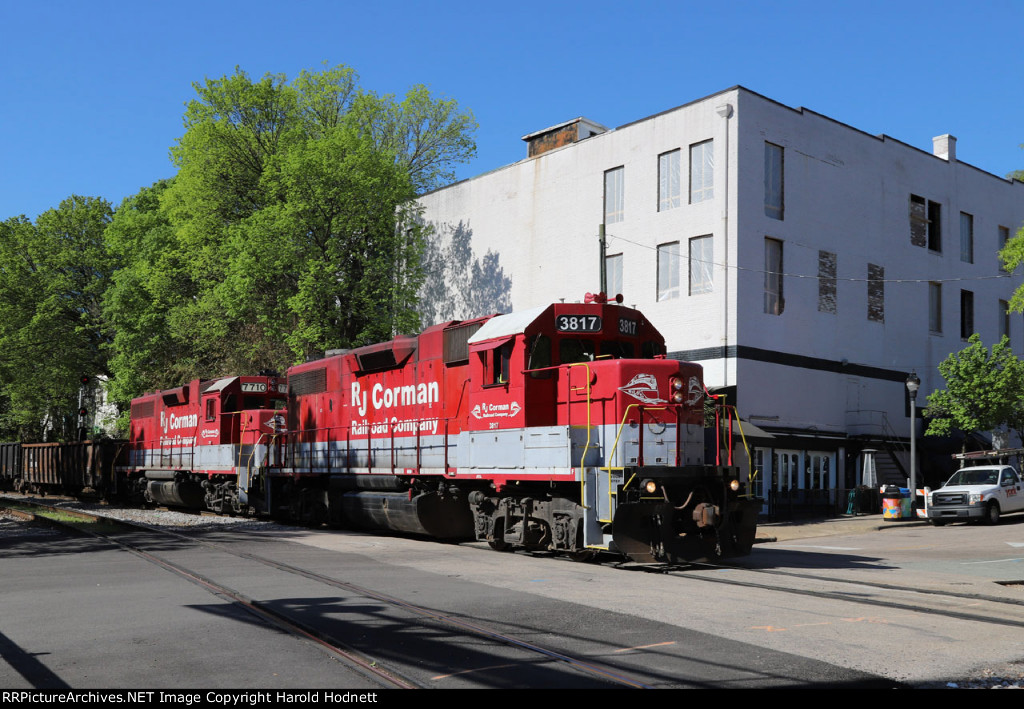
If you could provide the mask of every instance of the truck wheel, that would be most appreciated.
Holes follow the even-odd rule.
[[[945,525],[946,524],[946,520],[936,519],[929,520],[933,526],[940,527]]]
[[[501,517],[496,519],[493,526],[492,537],[487,544],[495,551],[511,551],[512,545],[504,541],[504,526],[505,518]]]
[[[989,525],[995,525],[999,523],[1000,515],[1000,508],[998,503],[992,500],[987,507],[987,513],[985,519],[985,523]]]

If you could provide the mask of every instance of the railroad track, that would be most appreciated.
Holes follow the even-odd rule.
[[[282,536],[309,532],[269,525],[254,534],[207,534],[213,521],[192,517],[202,527],[162,532],[136,546],[212,582],[224,577],[179,555],[186,549],[203,549],[218,555],[222,553],[326,591],[309,591],[319,603],[284,618],[297,621],[297,634],[312,642],[332,642],[415,687],[486,686],[522,686],[532,681],[524,675],[516,678],[521,684],[490,684],[485,672],[503,664],[481,665],[480,657],[497,658],[502,647],[516,656],[506,664],[520,673],[525,666],[559,666],[565,686],[693,686],[693,680],[671,674],[681,661],[672,659],[672,639],[687,647],[680,636],[658,630],[648,636],[651,648],[620,656],[612,643],[588,645],[589,635],[574,631],[572,623],[501,621],[483,622],[437,609],[460,607],[453,603],[415,604],[417,589],[403,585],[398,593],[393,578],[382,584],[360,569],[358,559],[382,558],[367,548],[386,550],[400,566],[436,574],[436,568],[416,561],[416,544],[380,545],[371,537],[356,536],[304,545],[323,554],[315,564],[305,555],[299,563],[277,550]],[[656,584],[608,581],[625,590],[635,586],[654,590],[639,617],[675,621],[672,611],[686,615],[678,625],[702,633],[786,652],[802,652],[799,638],[820,638],[826,646],[807,655],[838,666],[880,672],[870,659],[873,636],[896,633],[926,646],[931,642],[954,674],[937,675],[982,681],[986,678],[949,657],[975,655],[944,645],[954,639],[991,635],[1003,650],[1016,643],[1005,636],[1024,627],[1024,594],[994,586],[965,591],[956,577],[939,579],[934,587],[928,574],[903,583],[885,567],[873,568],[869,560],[827,562],[820,568],[757,567],[753,558],[745,563],[717,566],[698,564],[674,568],[616,563],[593,569],[597,579],[634,572],[666,579]],[[390,637],[431,636],[420,646],[448,649],[475,645],[486,649],[467,661],[461,656],[451,661],[451,671],[426,674],[390,661],[397,653],[374,653],[372,635],[355,642],[333,622],[351,606],[364,606],[377,615],[373,622],[388,624]],[[544,568],[517,554],[506,560],[522,574],[537,574],[541,583],[533,589],[525,586],[533,576],[488,577],[496,592],[524,590],[534,599],[565,599],[587,587],[575,585],[555,594],[550,593]],[[222,583],[223,589],[207,589],[222,599],[235,590],[239,607],[250,601],[258,609],[266,595],[234,583]],[[619,611],[623,604],[590,597],[576,612]],[[473,547],[442,557],[453,559],[481,556],[493,561],[493,552]],[[558,567],[579,569],[567,575],[589,582],[587,566],[545,560]],[[262,550],[232,541],[249,537],[272,543]],[[358,564],[349,571],[345,554],[354,550]],[[977,667],[988,668],[989,654],[979,653]],[[562,627],[567,634],[559,638],[545,628]],[[270,612],[281,612],[282,604],[262,604]],[[466,574],[466,581],[483,580],[479,574]],[[456,563],[449,575],[463,576]],[[435,668],[442,664],[435,656],[428,664]],[[281,618],[271,617],[263,622],[275,625]],[[756,681],[773,681],[767,672]],[[362,627],[362,620],[350,622],[349,627]],[[660,602],[665,612],[650,610]],[[847,666],[847,652],[857,655]],[[651,670],[661,659],[660,674]]]
[[[966,592],[916,585],[879,582],[858,578],[844,578],[782,570],[706,564],[692,564],[686,569],[655,570],[648,567],[632,567],[639,571],[663,574],[709,584],[768,591],[795,596],[804,596],[850,604],[913,612],[972,622],[1024,628],[1024,597],[1003,596],[974,592]],[[730,571],[729,576],[723,576],[720,571]]]
[[[381,660],[379,655],[366,651],[367,641],[362,639],[358,647],[324,628],[309,622],[216,579],[216,574],[196,568],[205,564],[194,558],[188,562],[172,559],[169,553],[152,551],[152,546],[167,547],[166,540],[182,542],[193,550],[202,549],[217,554],[226,554],[341,593],[349,600],[369,601],[402,619],[403,623],[429,633],[442,633],[448,643],[473,645],[475,655],[481,655],[481,643],[514,654],[508,668],[545,664],[558,666],[566,671],[562,686],[651,688],[648,682],[611,667],[509,634],[467,617],[442,613],[394,595],[262,555],[240,550],[227,544],[199,539],[194,536],[141,523],[114,519],[97,512],[85,512],[24,500],[0,499],[0,506],[22,516],[55,524],[105,540],[242,608],[268,625],[316,644],[345,664],[373,677],[385,688],[415,688],[449,686],[448,681],[472,672],[472,667],[454,668],[448,673],[427,679],[403,666]],[[124,529],[142,531],[139,536],[123,534]]]

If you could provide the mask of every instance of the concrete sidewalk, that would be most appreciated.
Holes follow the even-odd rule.
[[[805,520],[790,522],[758,523],[756,543],[776,542],[841,534],[859,534],[904,527],[910,525],[919,526],[928,524],[927,520],[919,519],[897,520],[885,520],[881,514],[846,516],[834,518]]]

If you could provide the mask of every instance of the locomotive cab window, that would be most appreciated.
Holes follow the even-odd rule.
[[[210,397],[206,399],[205,414],[205,420],[208,422],[216,421],[217,415],[217,406],[216,408],[217,401],[215,397]]]
[[[630,342],[608,341],[599,342],[599,357],[618,359],[631,359],[635,357],[634,343]]]
[[[483,366],[484,375],[483,380],[485,387],[507,385],[510,377],[510,365],[512,350],[512,344],[510,340],[501,344],[497,344],[492,348],[478,352]]]
[[[493,373],[497,376],[497,380],[492,383],[496,384],[505,384],[509,382],[510,367],[510,363],[512,348],[510,343],[508,343],[493,351],[494,361],[492,369]]]
[[[666,354],[665,346],[655,341],[645,341],[641,347],[641,358],[646,359],[652,359],[656,356]]]
[[[266,408],[266,401],[264,397],[253,395],[243,395],[243,401],[242,410]]]
[[[540,334],[534,340],[530,348],[530,356],[528,369],[533,370],[541,370],[552,366],[551,340],[547,335]],[[530,376],[535,379],[551,378],[552,373],[549,369],[548,371],[531,371]]]
[[[589,340],[570,338],[563,338],[559,344],[559,359],[561,364],[567,364],[594,361],[594,343]]]

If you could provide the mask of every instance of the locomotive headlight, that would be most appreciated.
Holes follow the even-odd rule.
[[[684,388],[686,387],[681,377],[675,376],[671,376],[669,382],[670,396],[672,403],[679,404],[683,402],[685,398]]]
[[[656,492],[658,488],[656,481],[652,480],[645,480],[641,486],[643,491],[648,494],[652,494]]]
[[[740,480],[736,479],[731,480],[729,485],[730,489],[734,492],[738,491],[740,488]]]

